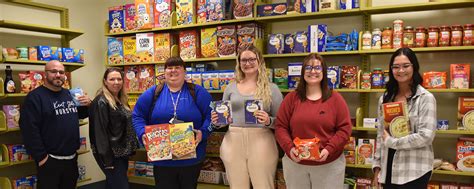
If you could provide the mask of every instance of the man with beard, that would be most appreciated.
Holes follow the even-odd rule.
[[[71,189],[76,188],[78,175],[77,156],[76,152],[79,148],[80,144],[79,133],[79,120],[88,116],[88,107],[91,101],[86,95],[77,97],[82,106],[76,107],[72,97],[67,89],[62,88],[65,78],[65,67],[59,62],[54,60],[47,63],[45,67],[45,80],[44,85],[39,87],[28,93],[20,111],[20,118],[19,122],[25,146],[29,154],[31,154],[37,165],[37,171],[38,185],[40,189]]]

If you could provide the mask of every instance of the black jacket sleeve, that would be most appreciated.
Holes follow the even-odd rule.
[[[90,109],[86,106],[81,106],[77,107],[78,109],[78,115],[79,119],[84,119],[88,117],[89,115],[88,109]]]
[[[42,121],[41,100],[38,96],[32,95],[28,95],[24,101],[24,102],[20,109],[20,117],[19,124],[24,144],[26,148],[36,162],[43,160],[48,154],[43,143],[41,135],[41,129]]]
[[[90,107],[89,117],[90,125],[89,132],[89,136],[91,140],[92,145],[95,145],[99,159],[103,162],[97,162],[106,167],[113,166],[113,160],[114,158],[109,139],[108,125],[110,120],[109,119],[109,106],[106,101],[99,96],[93,101]]]

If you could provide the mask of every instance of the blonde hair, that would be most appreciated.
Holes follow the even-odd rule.
[[[245,74],[242,71],[240,66],[240,62],[241,54],[246,51],[249,51],[255,54],[257,58],[258,67],[257,84],[257,88],[255,96],[256,99],[260,99],[263,101],[264,109],[269,109],[271,105],[272,101],[272,96],[270,88],[270,83],[268,79],[266,66],[263,57],[262,53],[255,47],[254,46],[250,46],[240,51],[237,57],[237,63],[235,68],[236,76],[236,81],[237,83],[241,81],[245,78]]]
[[[115,110],[118,108],[116,99],[114,97],[107,87],[106,88],[105,81],[106,81],[109,74],[113,72],[119,72],[123,80],[124,78],[124,73],[121,69],[113,67],[111,67],[106,70],[103,77],[102,87],[97,91],[97,95],[103,94],[106,99],[110,107]],[[131,110],[128,104],[128,96],[123,86],[122,87],[118,94],[118,99],[120,103],[124,105],[125,109],[129,111],[131,111]]]

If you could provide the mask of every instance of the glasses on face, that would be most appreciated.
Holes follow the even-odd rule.
[[[183,67],[179,66],[170,66],[165,69],[168,71],[176,70],[176,71],[181,69]]]
[[[51,73],[55,75],[59,73],[60,75],[64,75],[65,73],[65,71],[63,70],[58,70],[52,69],[54,70],[44,70]]]
[[[304,67],[304,70],[307,72],[312,72],[310,71],[315,70],[317,72],[321,72],[323,68],[321,67],[323,66],[317,65],[314,66],[308,65]]]
[[[240,59],[240,63],[243,64],[252,64],[256,62],[257,58],[242,58],[244,59]]]
[[[412,65],[411,63],[407,63],[403,64],[393,64],[391,68],[392,68],[393,71],[400,71],[403,67],[403,70],[405,70],[409,69]]]

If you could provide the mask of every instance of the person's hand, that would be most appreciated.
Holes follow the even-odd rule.
[[[290,151],[290,159],[294,160],[293,161],[297,163],[301,161],[299,157],[298,156],[298,152],[295,147],[292,147]]]
[[[39,162],[39,167],[43,166],[47,161],[49,156],[47,155],[44,159]]]
[[[328,150],[324,149],[320,152],[320,158],[315,161],[321,162],[325,161],[327,158],[329,154]]]
[[[217,125],[216,124],[218,120],[218,114],[214,111],[212,111],[211,114],[211,122],[213,125]]]
[[[201,130],[195,129],[192,130],[194,131],[196,135],[195,134],[195,138],[196,148],[197,146],[201,141],[202,139],[202,134]]]
[[[83,93],[85,94],[82,96],[80,96],[77,98],[81,105],[82,106],[89,106],[91,104],[92,100],[88,97],[87,93]]]
[[[390,135],[387,130],[384,129],[384,132],[382,136],[384,142],[385,144],[386,140],[390,137]]]
[[[259,123],[266,125],[269,125],[270,123],[270,118],[267,112],[266,112],[262,110],[258,110],[255,115]]]
[[[374,170],[374,177],[372,181],[372,184],[373,188],[380,188],[381,185],[380,184],[378,181],[378,177],[380,172],[380,168],[379,167],[375,167]]]
[[[144,145],[145,147],[146,145],[146,143],[147,139],[146,134],[143,134],[142,137],[142,141]]]

